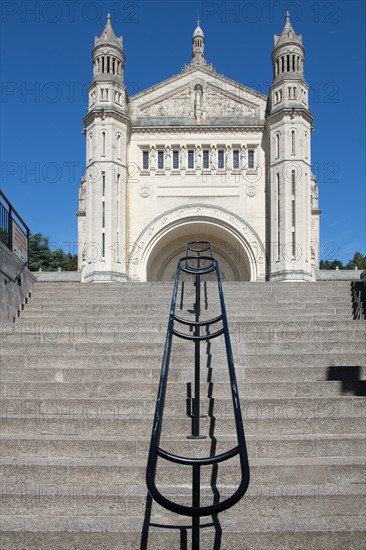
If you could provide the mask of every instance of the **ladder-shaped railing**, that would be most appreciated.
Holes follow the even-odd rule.
[[[249,484],[249,467],[244,430],[239,398],[222,284],[218,262],[212,255],[211,243],[203,241],[195,241],[187,244],[186,255],[178,261],[175,278],[164,350],[163,359],[148,459],[146,479],[148,489],[152,497],[158,504],[175,513],[192,517],[192,549],[199,549],[200,531],[200,517],[215,515],[229,508],[238,502],[246,492]],[[209,342],[222,334],[224,338],[237,440],[236,446],[220,454],[203,458],[179,456],[161,448],[160,440],[171,353],[174,337],[194,341],[194,393],[191,410],[192,422],[192,434],[188,437],[192,439],[203,439],[200,429],[200,388],[201,382],[200,349],[201,343]],[[241,479],[237,488],[228,498],[207,506],[201,506],[201,467],[219,464],[238,455],[240,460]],[[192,505],[188,506],[175,502],[161,493],[156,484],[157,461],[159,457],[171,462],[192,467]],[[221,314],[209,320],[201,320],[201,295],[202,277],[210,273],[216,274]],[[194,277],[195,287],[195,320],[185,319],[176,314],[176,306],[181,273]],[[193,327],[193,333],[182,331],[186,326]],[[213,325],[222,325],[211,331]]]
[[[366,283],[363,281],[353,281],[351,284],[351,293],[352,301],[353,319],[358,320],[366,320]]]

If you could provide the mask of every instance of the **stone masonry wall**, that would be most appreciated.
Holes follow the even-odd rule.
[[[12,282],[9,278],[14,279],[21,269],[22,263],[20,259],[14,254],[0,241],[0,318],[1,322],[9,322],[14,321],[29,295],[33,284],[37,278],[26,268],[22,273],[18,282]]]

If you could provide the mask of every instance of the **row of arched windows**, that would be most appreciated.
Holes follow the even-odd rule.
[[[296,153],[296,130],[292,129],[291,131],[290,129],[291,147],[291,155],[295,155]],[[280,146],[281,134],[282,133],[278,132],[275,135],[275,157],[277,160],[280,156]],[[304,133],[305,147],[305,158],[308,158],[308,133],[306,132]]]
[[[275,76],[276,76],[285,72],[291,72],[300,71],[302,67],[302,63],[303,63],[302,59],[299,55],[291,54],[285,54],[275,61]]]
[[[294,100],[298,99],[298,90],[297,86],[288,86],[285,91],[287,99]],[[276,91],[275,91],[273,95],[273,101],[274,105],[276,105],[282,101],[283,97],[283,93],[281,89]]]
[[[93,105],[97,100],[98,99],[101,101],[109,101],[110,99],[110,91],[108,87],[102,87],[95,91],[94,89],[94,91],[90,93],[90,105]],[[113,99],[114,97],[114,102],[118,104],[119,105],[123,105],[124,96],[121,92],[115,91],[114,94]],[[98,98],[97,96],[97,92],[99,96]]]
[[[103,130],[100,134],[101,156],[105,156],[106,154],[107,132]],[[122,135],[118,133],[116,136],[116,153],[117,159],[122,159]],[[88,148],[87,155],[89,161],[91,161],[93,157],[93,135],[91,132],[88,137],[87,148]]]
[[[116,75],[122,75],[122,62],[113,56],[100,56],[94,60],[94,76],[103,73],[111,74]]]

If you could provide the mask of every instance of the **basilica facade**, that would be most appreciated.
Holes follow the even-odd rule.
[[[308,86],[304,78],[304,49],[301,35],[296,35],[288,13],[281,35],[275,36],[272,54],[273,80],[268,97],[219,74],[205,59],[205,36],[198,22],[192,38],[192,59],[177,75],[129,98],[124,83],[125,58],[122,37],[115,36],[109,15],[102,36],[96,37],[93,52],[93,79],[89,89],[89,105],[84,121],[86,144],[86,172],[80,185],[78,219],[79,266],[82,281],[162,281],[172,279],[178,259],[184,255],[186,241],[211,240],[215,257],[219,260],[224,281],[312,281],[319,262],[319,228],[318,187],[311,170],[311,135],[313,118],[308,107]]]

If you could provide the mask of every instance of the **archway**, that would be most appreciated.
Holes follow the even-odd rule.
[[[210,222],[186,222],[168,232],[157,242],[150,255],[147,264],[146,275],[148,281],[165,281],[174,279],[178,259],[185,255],[185,248],[188,241],[198,240],[211,241],[214,255],[219,262],[222,279],[228,281],[251,281],[251,269],[249,259],[245,251],[236,238],[223,228]]]
[[[206,205],[191,205],[166,212],[151,222],[139,236],[132,251],[130,276],[131,280],[150,281],[162,281],[171,280],[174,276],[178,259],[185,255],[185,246],[188,241],[197,240],[206,240],[212,243],[215,256],[219,261],[223,279],[229,281],[252,281],[265,280],[265,256],[263,246],[258,236],[246,222],[236,215],[219,207],[214,207]]]

